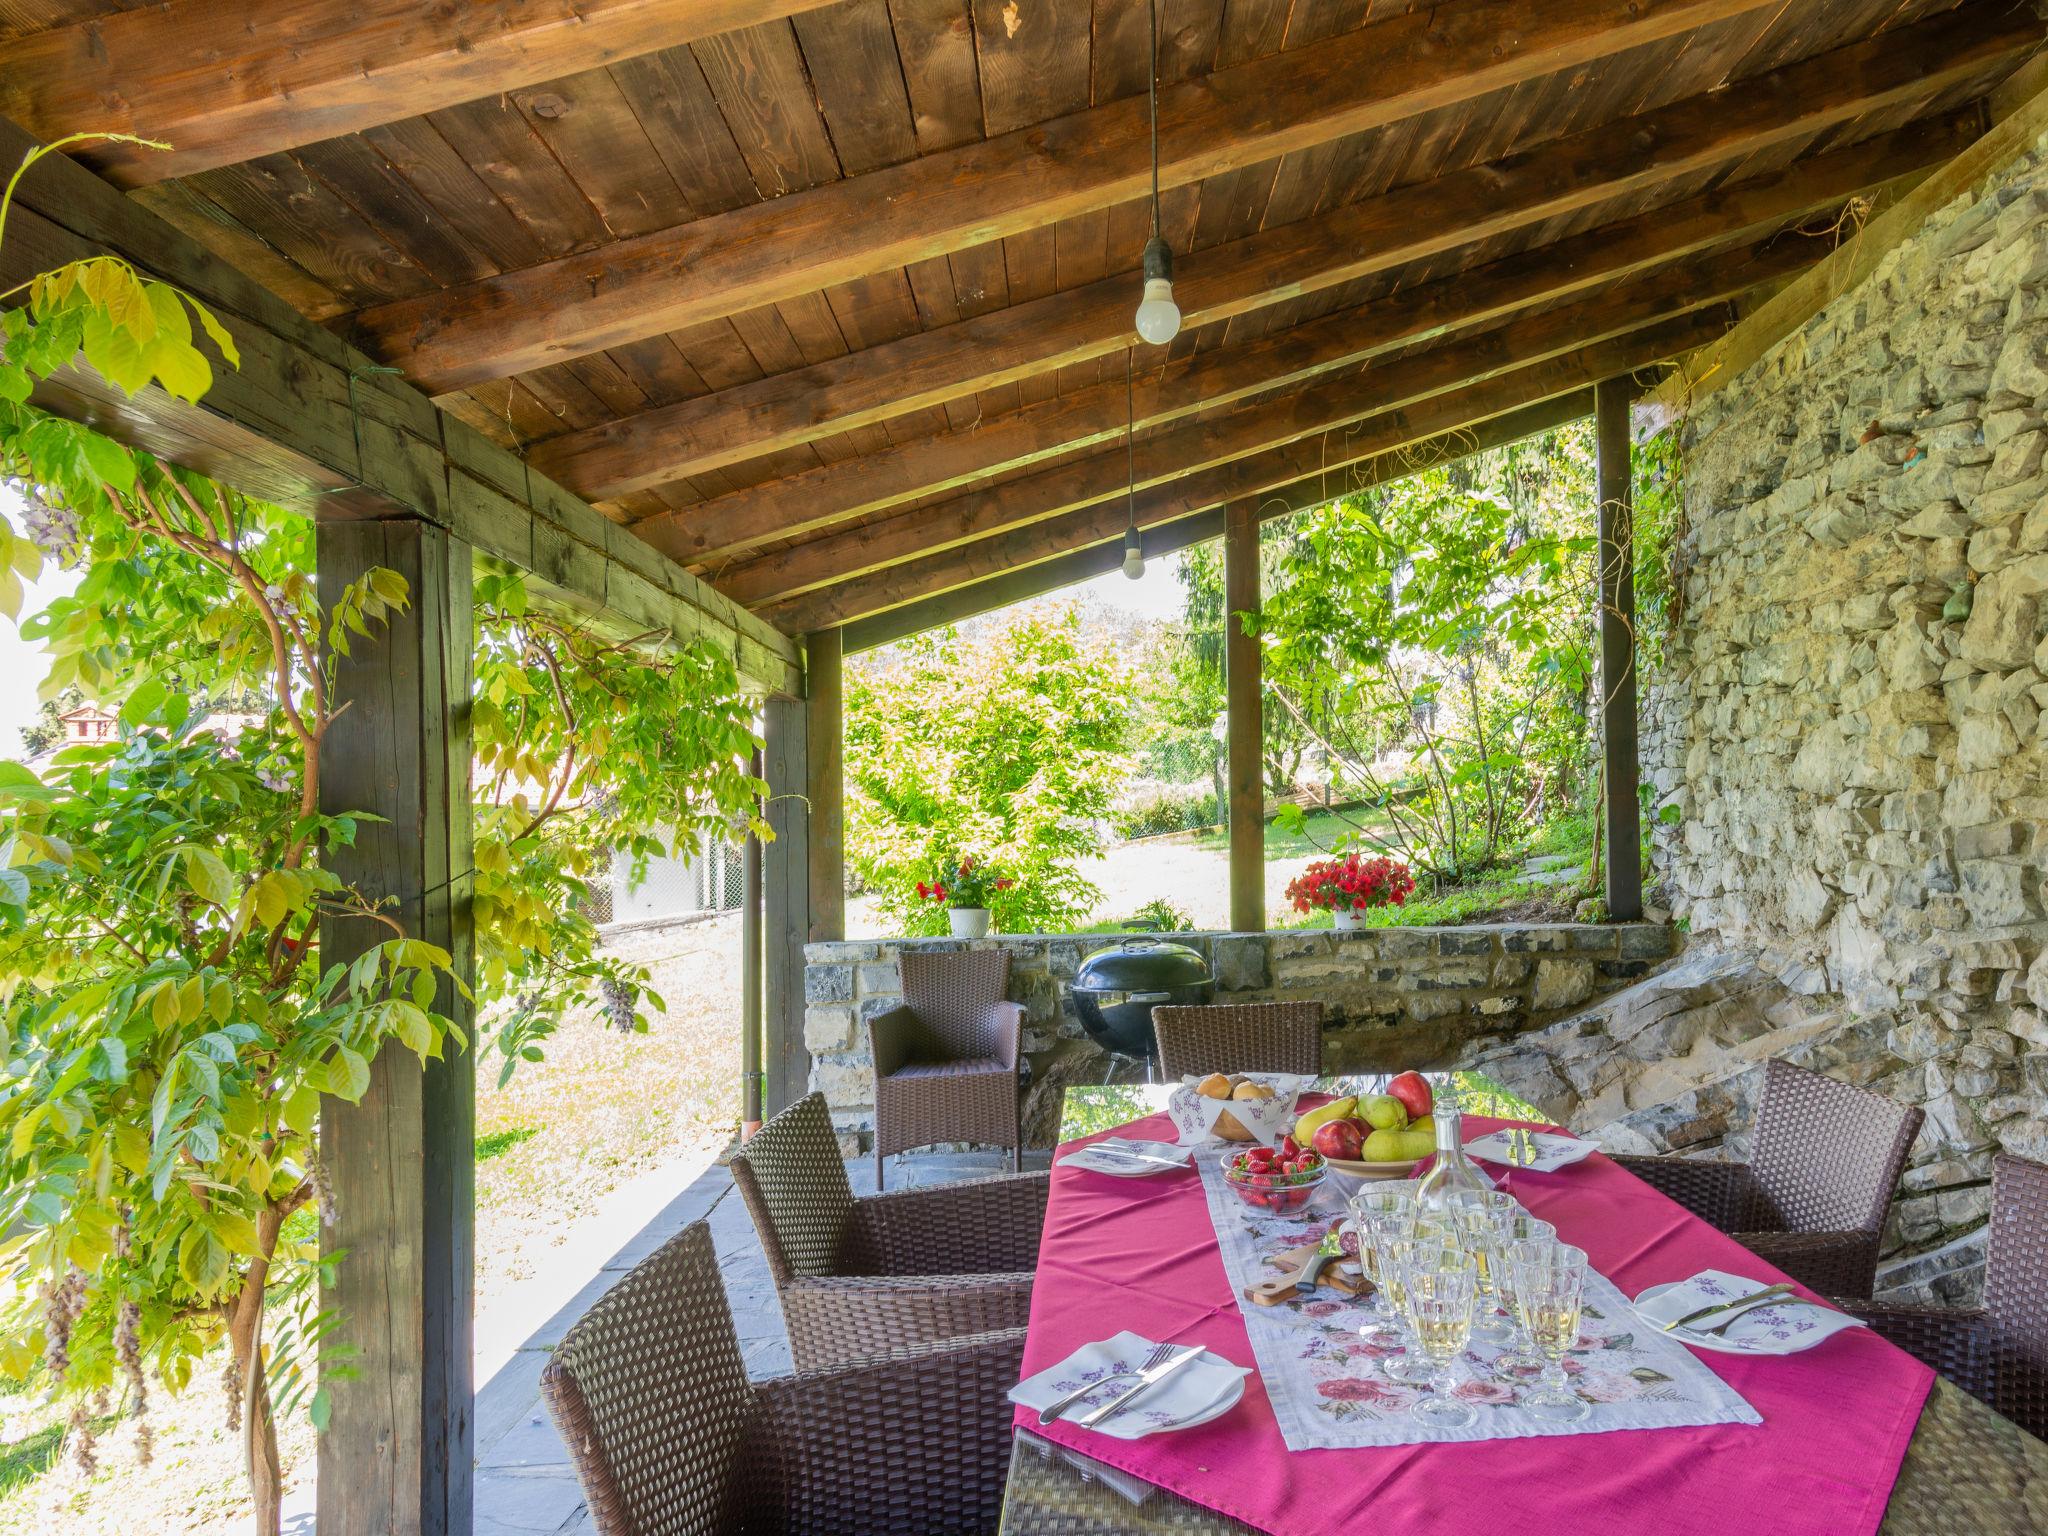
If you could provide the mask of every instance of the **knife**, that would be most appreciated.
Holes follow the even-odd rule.
[[[1185,1168],[1189,1165],[1184,1161],[1173,1160],[1111,1146],[1098,1142],[1085,1150],[1099,1155],[1129,1163],[1160,1168]]]
[[[1663,1331],[1668,1332],[1681,1327],[1686,1327],[1702,1318],[1768,1298],[1779,1298],[1791,1294],[1793,1288],[1787,1283],[1779,1283],[1754,1293],[1699,1309],[1685,1316],[1663,1325]]]
[[[1167,1363],[1141,1376],[1136,1384],[1108,1402],[1074,1421],[1079,1427],[1093,1427],[1117,1413],[1136,1398],[1194,1361],[1204,1353],[1203,1346],[1193,1345]]]

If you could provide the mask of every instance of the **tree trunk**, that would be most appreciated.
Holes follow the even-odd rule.
[[[230,1316],[229,1337],[242,1384],[241,1416],[246,1475],[254,1508],[256,1536],[280,1536],[282,1484],[281,1464],[263,1354],[263,1319],[269,1266],[284,1221],[297,1201],[268,1206],[257,1220],[258,1250]]]

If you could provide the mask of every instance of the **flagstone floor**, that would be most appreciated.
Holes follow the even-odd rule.
[[[586,1536],[592,1530],[570,1460],[539,1396],[539,1376],[551,1348],[584,1312],[638,1262],[689,1223],[708,1220],[749,1372],[756,1378],[785,1374],[791,1369],[787,1337],[753,1225],[725,1167],[713,1165],[607,1259],[575,1297],[537,1327],[479,1390],[476,1406],[475,1536]],[[894,1160],[888,1174],[890,1188],[937,1184],[1009,1170],[1007,1153],[907,1155]],[[873,1161],[864,1157],[848,1166],[855,1193],[873,1192]],[[1026,1154],[1026,1167],[1047,1167],[1049,1154]],[[310,1520],[287,1527],[299,1533],[311,1532]]]

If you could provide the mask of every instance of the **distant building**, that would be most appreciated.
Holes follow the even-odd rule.
[[[115,716],[90,703],[86,703],[60,713],[57,718],[64,732],[59,742],[48,750],[52,752],[66,746],[105,740],[113,734],[117,721]]]

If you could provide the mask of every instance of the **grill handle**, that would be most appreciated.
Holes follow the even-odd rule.
[[[1133,1004],[1151,1004],[1166,1003],[1172,1001],[1173,993],[1169,991],[1135,992],[1128,994],[1126,1001]]]

